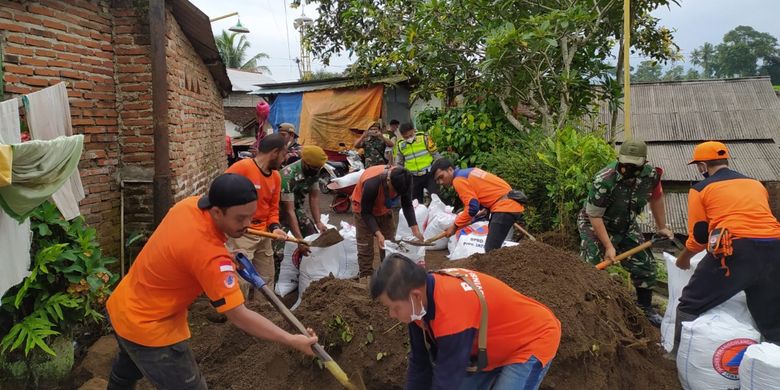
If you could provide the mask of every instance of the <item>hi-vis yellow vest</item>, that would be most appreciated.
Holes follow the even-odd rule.
[[[396,153],[400,153],[404,158],[404,167],[414,174],[429,168],[433,162],[433,157],[428,148],[428,137],[422,132],[416,132],[414,143],[409,143],[404,140],[399,140],[396,148]]]

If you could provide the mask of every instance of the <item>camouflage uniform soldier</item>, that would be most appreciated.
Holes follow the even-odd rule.
[[[618,161],[613,162],[597,173],[585,204],[578,217],[578,227],[581,239],[581,257],[595,265],[605,259],[613,261],[617,253],[622,253],[644,242],[636,221],[645,205],[649,203],[659,234],[673,238],[673,233],[666,226],[661,180],[662,170],[647,163],[646,158],[646,144],[641,141],[629,140],[622,144]],[[637,301],[649,320],[656,326],[660,326],[662,319],[652,307],[652,288],[656,282],[656,263],[650,250],[645,249],[620,263],[630,274],[637,293]]]
[[[385,151],[387,147],[392,148],[394,144],[389,138],[381,134],[379,123],[374,123],[369,128],[354,144],[355,149],[362,147],[364,150],[365,162],[366,168],[377,165],[383,165],[387,164],[387,160],[385,158]]]
[[[294,237],[301,239],[318,231],[323,231],[327,227],[320,221],[319,194],[319,173],[327,160],[327,156],[321,147],[307,145],[301,148],[301,159],[283,168],[280,172],[282,180],[281,186],[280,209],[283,223],[287,226]],[[278,266],[283,257],[284,241],[276,241],[274,246],[275,258]],[[308,216],[304,209],[306,196],[309,200],[309,206],[312,216]],[[303,255],[307,255],[311,252],[307,246],[298,245]]]

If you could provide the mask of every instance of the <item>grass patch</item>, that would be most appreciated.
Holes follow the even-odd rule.
[[[780,92],[780,85],[776,85],[772,87],[775,89],[773,90]]]

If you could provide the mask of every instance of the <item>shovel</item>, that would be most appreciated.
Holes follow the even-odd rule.
[[[514,223],[514,227],[521,232],[532,241],[537,241],[537,239],[526,230],[519,224],[518,223]]]
[[[239,275],[254,287],[260,290],[263,294],[281,315],[299,332],[304,335],[309,335],[306,328],[294,315],[266,284],[264,280],[258,274],[250,260],[244,255],[240,253],[236,255],[236,259],[240,267],[238,271]],[[359,374],[351,380],[336,362],[324,349],[318,342],[312,345],[312,350],[315,354],[322,362],[325,367],[337,380],[342,385],[347,389],[352,390],[365,390],[366,388]]]
[[[311,247],[329,247],[345,240],[335,228],[329,228],[320,234],[314,241],[310,242],[292,237],[287,236],[284,240],[285,241],[293,242]],[[248,228],[247,232],[254,235],[270,238],[276,240],[282,239],[274,233]]]
[[[423,241],[409,240],[390,240],[396,242],[402,242],[414,246],[435,246],[434,242],[438,240],[443,238],[448,237],[446,231]]]
[[[620,254],[615,257],[614,261],[604,260],[595,266],[598,270],[603,270],[613,264],[617,264],[623,260],[652,246],[657,243],[668,241],[674,244],[678,248],[682,247],[681,243],[676,239],[669,239],[668,237],[655,235],[650,241],[647,241],[639,245]]]

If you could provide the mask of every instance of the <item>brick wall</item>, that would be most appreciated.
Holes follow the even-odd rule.
[[[221,95],[209,72],[170,13],[167,18],[167,31],[168,43],[166,51],[168,64],[170,151],[172,174],[172,188],[176,202],[188,196],[205,192],[212,179],[226,168],[224,118]]]
[[[79,166],[86,197],[79,205],[88,223],[98,229],[100,240],[109,253],[117,253],[119,233],[119,193],[116,178],[119,155],[117,117],[114,78],[114,50],[112,44],[112,20],[107,1],[89,1],[77,0],[40,2],[36,1],[15,2],[4,0],[0,2],[0,31],[3,31],[4,75],[6,97],[29,93],[62,81],[67,83],[74,134],[85,134],[85,148]]]
[[[777,219],[780,220],[780,182],[767,182],[763,184],[767,187],[768,192],[770,208]]]

